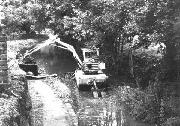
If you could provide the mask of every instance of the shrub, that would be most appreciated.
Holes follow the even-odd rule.
[[[173,116],[176,116],[175,111],[176,111],[175,107],[168,103],[170,102],[170,101],[173,97],[171,93],[170,89],[167,88],[163,86],[163,84],[159,82],[157,82],[150,84],[145,90],[135,89],[136,88],[131,88],[128,86],[118,87],[116,90],[118,103],[122,104],[123,103],[124,104],[126,113],[128,113],[128,116],[131,116],[133,119],[147,123],[152,124],[162,125],[168,119]]]

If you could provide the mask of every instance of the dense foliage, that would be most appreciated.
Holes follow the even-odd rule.
[[[26,34],[35,34],[35,30],[39,32],[47,28],[49,28],[53,30],[55,34],[58,34],[62,41],[72,44],[76,47],[83,46],[93,47],[95,46],[100,48],[102,53],[102,58],[107,64],[109,74],[121,75],[125,73],[132,77],[140,87],[141,80],[145,79],[140,76],[149,73],[151,66],[144,67],[144,70],[140,70],[139,64],[133,61],[135,57],[131,52],[134,50],[141,48],[146,48],[153,43],[158,44],[163,44],[166,46],[166,51],[167,55],[165,56],[166,72],[165,78],[169,80],[176,79],[176,67],[174,59],[175,55],[173,52],[175,48],[173,40],[174,33],[173,28],[174,23],[175,23],[179,13],[179,6],[180,2],[177,0],[168,0],[164,1],[158,0],[110,0],[100,1],[88,0],[84,1],[78,0],[39,0],[37,1],[33,0],[23,1],[3,0],[2,5],[5,18],[2,22],[4,23],[7,33],[21,32],[25,31]],[[125,72],[123,68],[127,66],[127,62],[129,62],[128,68]],[[126,61],[128,55],[126,54],[133,55]],[[150,61],[146,57],[145,62]],[[140,60],[144,55],[140,55]],[[137,74],[139,70],[142,74]],[[127,49],[131,49],[128,53]],[[162,45],[159,47],[162,48]]]
[[[127,86],[121,87],[119,87],[116,89],[118,100],[117,104],[118,103],[123,103],[125,110],[125,115],[130,115],[136,120],[140,120],[146,123],[150,124],[154,124],[166,126],[174,126],[179,125],[179,119],[178,112],[175,108],[177,107],[175,107],[177,103],[172,101],[173,100],[178,100],[178,98],[174,99],[172,99],[173,95],[175,91],[172,87],[167,88],[163,88],[159,86],[166,86],[159,83],[161,82],[157,82],[152,84],[146,89],[147,90],[142,91],[138,89],[131,88]],[[173,120],[174,118],[174,122]]]
[[[176,47],[178,41],[174,41],[175,36],[178,36],[174,29],[174,24],[178,21],[180,4],[179,0],[102,0],[26,0],[16,1],[14,0],[3,0],[1,5],[2,7],[1,11],[3,12],[5,18],[1,21],[5,26],[5,32],[9,34],[12,33],[20,33],[25,32],[26,34],[30,34],[43,31],[46,28],[50,28],[59,36],[62,41],[72,44],[77,49],[83,46],[90,47],[90,48],[95,46],[100,48],[101,54],[101,59],[105,61],[107,65],[107,73],[125,82],[129,81],[133,83],[136,87],[146,89],[146,87],[152,88],[146,92],[153,91],[149,94],[157,94],[158,92],[154,83],[163,84],[160,82],[169,81],[176,81],[178,77],[178,64],[175,58],[177,54]],[[140,109],[136,112],[144,112],[147,108],[153,104],[157,105],[152,107],[156,107],[161,104],[158,100],[165,99],[169,97],[163,98],[160,96],[156,96],[159,98],[155,99],[149,98],[149,102],[148,100],[139,105]],[[152,115],[149,113],[148,118],[141,117],[141,120],[152,120],[149,122],[162,124],[162,122],[158,122],[158,118],[153,119],[151,118],[159,116],[160,109],[158,107],[157,115]],[[153,52],[148,46],[159,44],[159,48]],[[167,87],[161,86],[162,92],[166,92]],[[140,117],[135,115],[135,112],[131,112],[138,120]],[[152,108],[155,112],[157,108]],[[150,111],[151,107],[147,110]],[[138,97],[139,95],[133,95]]]

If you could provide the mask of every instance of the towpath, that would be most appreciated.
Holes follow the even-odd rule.
[[[73,123],[67,109],[68,109],[66,105],[64,104],[62,100],[58,98],[51,88],[51,87],[46,84],[41,80],[28,80],[28,84],[30,96],[32,101],[32,111],[31,116],[32,114],[32,120],[33,126],[74,126],[78,124],[73,124]]]

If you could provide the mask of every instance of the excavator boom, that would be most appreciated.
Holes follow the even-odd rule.
[[[82,62],[75,50],[74,47],[68,44],[61,41],[60,41],[59,37],[58,39],[56,38],[52,38],[54,39],[49,39],[44,42],[45,43],[40,44],[32,49],[26,52],[24,56],[24,58],[34,53],[35,52],[36,52],[42,48],[49,45],[55,46],[69,51],[73,54],[74,58],[77,60],[78,64],[78,65],[81,69],[83,63]]]

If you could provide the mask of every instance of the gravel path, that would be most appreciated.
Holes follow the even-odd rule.
[[[65,105],[62,101],[61,99],[57,98],[52,89],[46,84],[42,82],[44,81],[38,80],[29,80],[28,83],[30,95],[32,99],[32,119],[34,126],[71,126],[73,125],[71,121],[69,116],[68,111]]]

